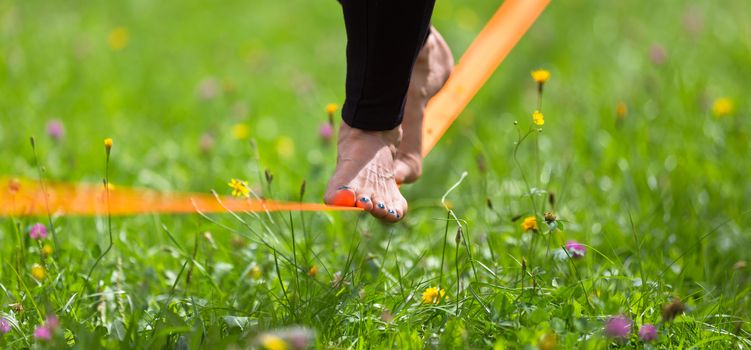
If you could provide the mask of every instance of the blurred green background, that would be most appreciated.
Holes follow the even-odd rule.
[[[731,314],[741,319],[748,335],[749,270],[733,270],[734,263],[747,260],[751,239],[747,210],[751,209],[749,109],[751,66],[751,5],[747,0],[585,1],[553,1],[426,160],[423,180],[403,189],[412,209],[402,225],[386,227],[366,218],[362,231],[376,236],[360,253],[382,252],[386,234],[393,236],[397,256],[421,266],[410,278],[415,287],[436,277],[436,266],[421,263],[423,258],[440,259],[445,213],[438,200],[465,170],[470,174],[451,198],[453,207],[472,229],[474,254],[489,265],[511,268],[527,249],[513,217],[531,214],[520,171],[512,156],[519,128],[526,128],[538,97],[529,72],[540,67],[550,70],[553,78],[545,85],[544,108],[546,123],[536,142],[525,142],[517,153],[525,175],[557,197],[556,212],[566,223],[565,235],[595,247],[610,259],[592,259],[582,266],[594,280],[605,273],[633,277],[638,272],[662,284],[649,295],[658,304],[670,295],[691,296],[698,315]],[[119,186],[149,187],[161,191],[229,192],[226,181],[242,177],[274,199],[297,199],[301,182],[307,181],[307,200],[318,202],[335,161],[335,146],[321,141],[317,128],[327,120],[325,104],[343,102],[346,42],[340,7],[336,1],[197,1],[165,2],[141,0],[112,2],[0,0],[0,174],[34,178],[36,173],[28,138],[33,135],[49,180],[100,182],[104,168],[103,138],[113,137],[112,182]],[[156,262],[156,251],[140,256],[147,249],[169,243],[159,225],[166,224],[182,242],[191,242],[196,231],[212,229],[218,242],[228,247],[233,236],[197,216],[153,216],[116,219],[120,240],[115,249],[135,273],[151,265],[159,274],[180,269],[180,259]],[[438,0],[433,21],[458,58],[501,2]],[[336,265],[344,254],[356,214],[310,214],[310,228],[320,236],[313,249],[331,250],[320,259]],[[69,252],[107,242],[99,219],[59,218]],[[535,336],[512,336],[515,327],[466,326],[486,345],[504,337],[517,346],[536,344]],[[592,317],[625,310],[636,287],[616,283]],[[340,347],[349,344],[349,337],[332,331],[323,337]],[[65,134],[57,140],[46,129],[51,120],[61,121]],[[92,253],[69,260],[83,271],[97,255]],[[385,301],[404,297],[376,283]],[[249,258],[234,256],[230,247],[218,255],[247,264]],[[275,176],[271,187],[264,186],[261,174],[266,168]],[[638,311],[658,318],[659,309],[641,305]],[[539,177],[535,175],[534,144],[540,147]],[[169,285],[162,279],[148,293],[162,293]],[[10,240],[13,224],[8,222],[0,238]],[[390,258],[382,262],[392,273],[400,267]],[[267,323],[267,327],[295,323],[286,318]],[[425,320],[416,316],[403,321],[416,327]],[[115,257],[107,257],[103,269],[113,268]],[[707,335],[697,331],[690,339],[695,342]],[[468,273],[468,260],[462,258],[462,273]],[[630,220],[640,239],[635,243]],[[553,275],[541,275],[548,286]],[[185,293],[203,295],[200,289]]]

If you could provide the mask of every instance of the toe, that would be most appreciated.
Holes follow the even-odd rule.
[[[407,210],[407,204],[404,199],[400,198],[399,200],[395,200],[391,205],[387,207],[387,211],[388,215],[384,219],[392,222],[396,222],[402,220]]]
[[[353,189],[347,186],[340,186],[334,193],[326,198],[325,203],[336,206],[346,206],[350,207],[355,206],[356,202],[356,197],[355,193]]]
[[[390,208],[388,209],[387,210],[387,217],[386,215],[383,219],[390,222],[395,222],[399,221],[401,216],[395,209],[391,208]]]
[[[370,196],[362,194],[357,194],[357,199],[356,206],[365,210],[366,211],[370,211],[374,208],[373,202],[370,198]]]
[[[379,218],[384,218],[388,216],[389,215],[388,210],[386,206],[386,204],[380,197],[374,196],[372,199],[374,203],[371,212],[372,215]]]

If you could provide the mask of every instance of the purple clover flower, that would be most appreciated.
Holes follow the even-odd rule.
[[[11,328],[10,322],[6,319],[4,317],[0,317],[0,334],[4,334],[10,332]]]
[[[41,340],[48,341],[52,339],[52,330],[47,326],[40,326],[35,329],[33,334],[35,339]]]
[[[64,135],[64,126],[60,120],[55,119],[49,121],[46,126],[47,133],[53,140],[58,141],[62,139]]]
[[[35,223],[37,224],[32,225],[29,231],[29,236],[33,239],[37,240],[46,238],[47,236],[47,231],[46,226],[40,223]]]
[[[650,342],[656,339],[657,337],[657,330],[655,326],[651,324],[645,324],[640,327],[640,328],[638,332],[639,339],[645,342]]]
[[[604,328],[604,332],[606,336],[613,338],[620,339],[627,339],[631,332],[632,323],[631,320],[622,315],[618,315],[610,318],[606,321]]]
[[[586,247],[584,245],[573,240],[568,240],[565,246],[565,247],[569,254],[573,259],[577,259],[581,258],[585,255],[586,251]]]
[[[330,142],[330,141],[333,136],[333,126],[328,122],[321,124],[318,131],[319,132],[319,136],[324,143],[326,143]]]

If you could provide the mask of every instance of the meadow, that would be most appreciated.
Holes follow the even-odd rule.
[[[751,8],[746,0],[591,1],[553,1],[425,161],[423,179],[402,189],[411,206],[403,222],[389,226],[359,212],[291,212],[188,215],[0,217],[0,348],[100,348],[433,349],[532,349],[675,348],[748,349],[751,345],[751,275],[747,266],[751,244],[751,119]],[[50,181],[101,183],[104,177],[117,187],[138,187],[170,192],[230,193],[229,180],[240,179],[265,199],[319,202],[335,163],[336,146],[321,129],[329,120],[325,106],[344,100],[345,34],[337,1],[134,1],[108,2],[8,0],[0,2],[0,189],[3,196],[13,191],[11,177]],[[501,2],[439,0],[432,20],[459,57]],[[531,71],[549,70],[541,105]],[[113,139],[107,173],[104,139]],[[545,124],[536,126],[531,114],[541,108]]]

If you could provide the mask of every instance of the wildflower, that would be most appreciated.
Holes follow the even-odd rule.
[[[317,274],[318,270],[316,265],[312,265],[314,266],[311,266],[308,272],[308,276],[313,277],[315,277]]]
[[[438,304],[442,298],[448,299],[445,296],[445,290],[441,289],[437,287],[430,287],[425,290],[422,294],[422,302],[425,304]]]
[[[585,255],[586,251],[586,247],[580,243],[577,242],[573,240],[569,240],[566,244],[565,247],[571,257],[574,259],[582,258]]]
[[[628,318],[619,315],[619,316],[612,317],[606,321],[604,331],[606,336],[613,338],[621,339],[625,339],[629,337],[631,330],[632,323]]]
[[[41,281],[45,279],[47,275],[47,271],[44,267],[36,263],[32,265],[31,272],[32,276],[38,281]]]
[[[655,326],[651,324],[645,324],[640,327],[640,328],[638,332],[639,339],[645,342],[649,342],[655,340],[657,337],[657,330]]]
[[[40,223],[35,223],[37,224],[32,225],[29,231],[29,234],[30,238],[37,240],[46,238],[47,236],[47,231],[46,226]]]
[[[228,184],[231,189],[232,187],[232,196],[239,197],[249,197],[250,190],[246,182],[232,178]]]
[[[616,108],[616,115],[619,120],[624,120],[628,113],[628,108],[625,102],[621,101],[617,103]]]
[[[112,138],[106,138],[103,142],[105,147],[108,151],[112,148],[113,144],[113,142]]]
[[[42,325],[43,326],[38,326],[34,331],[33,336],[38,340],[48,341],[52,339],[52,331],[49,327]]]
[[[57,141],[61,140],[64,134],[64,130],[62,122],[58,120],[52,120],[47,123],[46,128],[48,136],[50,136],[53,140]]]
[[[532,231],[536,231],[538,230],[538,226],[537,221],[535,216],[529,216],[524,219],[521,225],[522,229],[526,232],[532,230]]]
[[[14,303],[9,305],[11,309],[14,313],[19,314],[24,312],[25,310],[22,304],[20,303]]]
[[[304,327],[293,327],[281,331],[279,334],[280,337],[287,340],[288,344],[294,349],[305,349],[309,348],[315,337],[315,333],[311,329]]]
[[[333,136],[333,127],[331,123],[329,122],[325,122],[319,127],[318,132],[320,138],[323,142],[324,144],[328,144]]]
[[[45,257],[51,256],[54,251],[53,247],[51,245],[47,244],[46,244],[42,247],[41,252],[42,256]]]
[[[733,114],[735,108],[733,100],[728,97],[722,97],[717,99],[713,102],[712,111],[715,117],[719,118]]]
[[[4,334],[9,332],[11,330],[11,326],[9,321],[6,319],[2,317],[0,317],[0,333]]]
[[[267,350],[284,350],[288,349],[287,344],[281,337],[271,334],[265,334],[260,337],[260,343],[263,348]]]
[[[338,105],[333,103],[330,103],[326,105],[326,110],[327,114],[332,115],[337,111],[338,107]]]
[[[536,111],[533,112],[532,117],[533,123],[538,126],[540,126],[544,125],[544,116],[541,112],[536,110]]]
[[[676,318],[679,315],[685,312],[685,306],[679,298],[674,298],[671,303],[662,305],[662,318],[663,322],[669,322]]]
[[[239,140],[244,140],[248,138],[249,134],[249,129],[247,125],[243,123],[238,123],[234,125],[233,125],[231,130],[232,136],[234,139]]]
[[[546,223],[546,224],[550,225],[556,222],[557,218],[557,217],[552,211],[548,211],[544,213],[544,220]],[[551,198],[553,197],[548,197]]]
[[[127,45],[129,38],[129,33],[127,29],[123,27],[115,27],[109,34],[107,40],[108,45],[112,51],[119,51],[123,49]]]
[[[539,84],[544,84],[550,77],[550,72],[546,70],[542,69],[538,69],[531,72],[531,77],[532,75],[533,80]]]
[[[250,269],[249,274],[254,280],[258,280],[261,276],[261,269],[256,265],[255,265]]]

